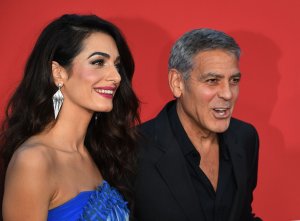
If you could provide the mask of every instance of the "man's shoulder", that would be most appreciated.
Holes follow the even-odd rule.
[[[230,122],[229,130],[236,131],[256,133],[256,128],[250,123],[236,118],[232,118]]]
[[[153,118],[141,124],[138,128],[139,131],[143,134],[149,134],[153,133],[155,126],[156,118],[157,117]]]
[[[237,141],[239,141],[239,143],[245,143],[250,145],[251,146],[253,144],[258,145],[259,139],[258,133],[255,127],[251,124],[247,122],[234,118],[232,118],[228,130],[224,133],[224,137],[226,137],[228,141],[228,139],[233,139]]]
[[[175,104],[175,102],[173,101],[171,101],[167,103],[155,117],[141,124],[138,128],[139,131],[143,134],[151,135],[151,134],[155,133],[155,130],[160,130],[162,126],[163,127],[167,125],[165,124],[169,124],[168,114],[168,110],[171,106]]]

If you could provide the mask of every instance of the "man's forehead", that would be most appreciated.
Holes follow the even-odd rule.
[[[202,50],[196,53],[193,57],[193,59],[194,61],[199,60],[203,60],[211,58],[212,59],[220,57],[224,58],[225,57],[229,57],[237,61],[238,62],[239,60],[237,56],[231,51],[223,49],[211,49],[207,50]]]
[[[216,77],[220,78],[236,76],[240,76],[240,73],[239,64],[238,60],[234,54],[225,52],[223,51],[219,51],[213,50],[215,51],[210,51],[200,52],[195,58],[193,63],[192,72],[191,70],[193,76],[195,77],[199,77],[203,78],[208,77]]]

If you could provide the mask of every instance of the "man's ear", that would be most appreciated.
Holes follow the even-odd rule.
[[[181,95],[183,91],[184,87],[183,77],[181,73],[178,70],[174,69],[170,69],[168,75],[168,79],[170,88],[174,96],[174,97],[179,98]]]
[[[68,76],[65,69],[57,62],[56,61],[52,61],[52,75],[54,82],[57,86],[59,84],[63,85]]]

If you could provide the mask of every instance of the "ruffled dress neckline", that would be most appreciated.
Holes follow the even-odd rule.
[[[76,196],[65,203],[48,211],[48,221],[61,221],[59,220],[78,221],[129,221],[129,211],[127,205],[120,193],[115,188],[110,186],[108,182],[104,180],[95,190],[81,192]]]

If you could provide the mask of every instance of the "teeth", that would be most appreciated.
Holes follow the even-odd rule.
[[[99,93],[108,94],[112,95],[114,91],[112,90],[96,89],[97,92]]]
[[[225,111],[219,111],[217,112],[221,115],[225,115]]]
[[[220,109],[222,108],[218,109],[213,109],[217,112],[218,112],[219,115],[225,115],[226,111],[226,109]]]

